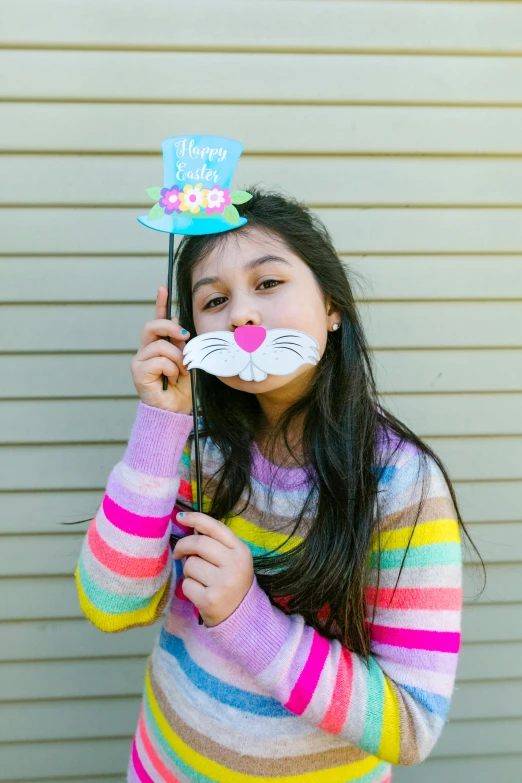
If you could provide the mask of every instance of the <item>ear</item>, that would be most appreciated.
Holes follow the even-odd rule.
[[[331,303],[330,299],[328,299],[327,304],[327,315],[328,331],[335,331],[339,328],[341,324],[341,314],[339,310],[335,309]]]

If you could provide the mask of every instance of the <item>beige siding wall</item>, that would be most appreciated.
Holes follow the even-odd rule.
[[[93,515],[111,469],[123,453],[138,402],[128,368],[144,322],[152,316],[156,288],[166,280],[166,237],[143,229],[135,219],[149,206],[143,189],[162,181],[161,140],[183,132],[207,132],[239,138],[246,147],[234,180],[238,187],[256,181],[279,186],[305,200],[324,218],[343,257],[365,280],[358,294],[378,364],[379,383],[391,406],[441,454],[453,476],[467,523],[488,565],[488,587],[477,605],[468,605],[481,581],[467,565],[463,648],[450,722],[430,759],[420,767],[396,769],[394,780],[414,783],[515,781],[522,762],[522,47],[522,2],[313,1],[231,2],[107,0],[0,0],[0,302],[0,781],[122,781],[137,715],[145,661],[158,627],[106,637],[81,618],[72,575],[85,527],[60,527],[57,522]]]

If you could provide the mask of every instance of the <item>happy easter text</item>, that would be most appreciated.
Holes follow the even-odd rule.
[[[227,154],[227,150],[222,148],[214,148],[206,146],[200,148],[195,144],[193,139],[185,139],[175,143],[177,159],[181,159],[187,157],[191,160],[201,160],[205,161],[202,166],[196,169],[187,169],[188,164],[186,160],[176,160],[176,180],[181,181],[191,180],[212,182],[217,183],[219,180],[219,172],[207,166],[207,161],[211,162],[215,160],[220,163],[226,159]]]

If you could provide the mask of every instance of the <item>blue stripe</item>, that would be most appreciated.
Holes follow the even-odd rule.
[[[396,466],[392,465],[387,466],[371,466],[371,470],[377,477],[378,481],[387,484],[391,481],[397,470]]]
[[[424,690],[402,684],[399,686],[406,691],[425,707],[430,712],[438,716],[443,719],[445,719],[449,711],[450,701],[451,700],[439,694],[435,694]]]
[[[178,637],[169,633],[162,627],[159,643],[161,647],[176,659],[181,669],[194,686],[203,691],[209,696],[222,703],[243,711],[261,716],[276,717],[293,717],[292,713],[281,705],[276,699],[249,692],[228,684],[210,674],[203,669],[190,657],[182,640]]]

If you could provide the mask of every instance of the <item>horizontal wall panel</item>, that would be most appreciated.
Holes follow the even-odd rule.
[[[18,491],[49,490],[65,489],[70,490],[92,489],[105,486],[107,478],[114,464],[123,457],[126,444],[119,444],[35,446],[0,446],[0,490]],[[522,437],[498,437],[478,438],[440,438],[427,440],[444,462],[452,479],[457,481],[492,480],[522,480]]]
[[[50,546],[44,541],[42,548],[42,558],[46,558],[45,563],[30,570],[35,558],[30,559],[29,567],[24,570],[24,566],[5,567],[5,560],[16,548],[21,549],[22,545],[6,546],[6,554],[2,558],[2,579],[0,579],[0,621],[25,620],[45,620],[78,618],[83,616],[79,604],[73,573],[78,559],[67,553],[63,556],[60,547],[56,547],[56,554],[60,559],[57,565],[48,561]],[[473,621],[480,619],[480,612],[476,615],[477,607],[493,603],[501,604],[506,603],[522,602],[522,569],[519,564],[488,564],[486,559],[487,585],[477,602],[477,595],[483,585],[482,571],[478,566],[474,569],[468,566],[465,570],[464,600]],[[57,573],[63,576],[38,576],[36,575]],[[26,578],[19,579],[21,571]],[[16,595],[16,601],[12,600],[12,595]],[[522,640],[522,630],[518,633]]]
[[[522,253],[522,224],[520,208],[484,209],[405,208],[362,208],[314,209],[326,225],[340,254],[361,254],[482,253]],[[147,211],[136,208],[6,208],[0,209],[0,228],[3,238],[3,255],[60,254],[64,255],[85,254],[168,254],[167,235],[138,224],[137,217]]]
[[[138,658],[71,661],[67,660],[40,662],[36,664],[30,662],[8,663],[0,664],[0,701],[20,700],[33,701],[45,699],[59,699],[131,696],[140,696],[143,688],[146,664],[146,658]],[[114,727],[111,733],[115,734]]]
[[[139,695],[131,697],[119,697],[107,699],[99,698],[88,699],[72,703],[67,700],[54,700],[48,703],[35,701],[26,703],[0,704],[0,734],[4,742],[26,742],[47,740],[116,737],[124,737],[132,734],[138,724],[140,700]],[[81,768],[80,772],[88,772]]]
[[[394,783],[420,783],[442,783],[461,783],[465,778],[478,783],[488,783],[488,781],[495,780],[499,783],[511,783],[515,781],[519,773],[522,762],[522,755],[501,755],[488,757],[477,750],[475,758],[459,758],[455,757],[444,759],[428,758],[420,768],[416,765],[404,767],[396,767],[393,771]],[[422,778],[419,777],[422,769]]]
[[[413,395],[388,395],[383,398],[386,407],[415,432],[422,436],[459,435],[509,435],[522,434],[522,394],[499,394],[490,395],[484,394],[465,395],[461,394]],[[0,421],[2,417],[2,407],[0,403]]]
[[[22,750],[18,744],[7,744],[0,747],[2,762],[0,770],[0,780],[9,783],[21,783],[26,780],[32,782],[45,771],[45,782],[60,780],[65,776],[70,776],[75,782],[79,771],[84,775],[97,775],[105,783],[105,775],[120,775],[126,770],[131,751],[132,737],[106,739],[102,737],[98,737],[89,741],[60,741],[40,743],[24,742]],[[75,721],[74,714],[69,711],[69,720],[72,725]],[[93,723],[98,723],[94,718]],[[136,725],[138,716],[136,713]]]
[[[477,604],[468,607],[462,617],[462,638],[468,642],[511,641],[522,641],[522,604]],[[509,597],[509,588],[504,594],[504,600]]]
[[[120,442],[128,439],[137,410],[139,398],[131,399],[18,401],[0,401],[0,444],[100,442]],[[522,435],[522,394],[468,395],[403,395],[382,397],[385,406],[420,436],[491,435]]]
[[[360,313],[369,344],[375,348],[466,347],[517,347],[521,344],[522,300],[521,302],[439,303],[373,303],[360,306]],[[0,312],[0,351],[11,353],[25,352],[96,351],[137,351],[145,324],[155,317],[150,305],[135,304],[55,305],[34,305],[4,306]]]
[[[104,490],[102,486],[99,490],[89,490],[73,492],[28,492],[0,493],[0,533],[52,533],[65,535],[86,530],[85,524],[75,525],[60,524],[86,519],[92,519],[103,499]]]
[[[165,101],[265,103],[399,103],[428,104],[439,103],[459,105],[487,104],[514,105],[522,103],[522,58],[396,55],[392,57],[378,54],[331,55],[231,53],[167,52],[136,52],[25,50],[22,58],[17,50],[2,50],[0,54],[0,71],[17,73],[17,80],[4,80],[0,89],[0,98],[107,101]],[[183,73],[183,79],[165,79],[166,73]],[[45,73],[45,79],[35,79],[35,73]],[[231,78],[240,72],[242,78]]]
[[[522,349],[502,350],[419,350],[374,351],[375,371],[380,391],[389,393],[420,392],[477,392],[522,391]],[[40,355],[32,353],[0,355],[0,375],[2,379],[0,398],[15,398],[22,399],[64,397],[137,397],[130,369],[130,362],[138,346],[137,342],[133,350],[108,355],[100,354],[52,354]]]
[[[168,0],[159,0],[151,6],[143,0],[113,0],[109,8],[102,0],[90,0],[89,6],[72,6],[64,0],[47,0],[45,14],[38,0],[18,0],[14,7],[3,0],[0,5],[10,9],[0,36],[3,45],[74,46],[149,48],[264,49],[306,50],[311,51],[384,49],[394,51],[520,52],[522,36],[522,11],[517,4],[478,3],[396,2],[382,3],[377,13],[374,2],[294,2],[290,5],[279,2],[251,2],[238,14],[235,2],[221,2],[219,15],[210,0],[192,0],[189,13],[176,14],[176,24],[172,24],[172,7]],[[296,28],[296,15],[301,22]]]
[[[61,739],[102,738],[106,736],[123,736],[132,734],[138,722],[140,701],[139,697],[116,697],[108,699],[96,698],[78,701],[74,704],[74,720],[71,720],[71,703],[66,700],[55,700],[51,702],[32,702],[0,705],[0,732],[4,742],[36,741]],[[450,716],[452,720],[520,717],[521,709],[522,681],[500,681],[502,682],[461,683],[454,693]]]
[[[415,392],[522,391],[522,350],[467,350],[463,349],[447,350],[414,350],[374,351],[376,375],[379,389],[383,392],[394,393]],[[0,357],[0,368],[2,361],[8,361],[9,357]]]
[[[132,104],[45,102],[8,102],[0,103],[0,151],[20,151],[150,153],[159,154],[162,139],[174,134],[177,128],[212,128],[215,134],[241,139],[247,153],[331,154],[364,153],[442,154],[455,153],[467,155],[488,154],[520,154],[522,150],[522,108],[374,106],[314,106],[170,104]],[[34,132],[35,115],[38,117],[38,134]]]
[[[467,482],[458,482],[455,486],[462,515],[465,522],[476,522],[481,523],[495,521],[517,521],[520,517],[520,509],[522,505],[522,481],[502,482],[488,481],[483,483]]]
[[[440,438],[429,438],[425,440],[438,455],[446,466],[452,480],[464,481],[477,480],[487,481],[508,479],[517,480],[522,479],[522,438],[518,437],[452,438],[442,437]]]
[[[457,681],[485,679],[522,678],[522,642],[511,642],[476,644],[468,644],[464,643],[460,649],[457,677]]]
[[[432,758],[439,758],[459,756],[475,757],[477,753],[477,748],[481,748],[481,753],[491,755],[502,753],[517,753],[520,749],[520,734],[522,730],[522,717],[509,720],[474,720],[469,722],[452,720],[452,713],[450,713],[449,725],[444,730],[432,753]]]
[[[51,533],[65,535],[86,530],[85,526],[60,524],[93,518],[102,500],[104,487],[97,490],[50,492],[34,491],[5,492],[0,494],[0,534]],[[472,529],[473,536],[480,536],[482,546],[485,539],[495,541],[512,529],[503,522],[520,522],[522,503],[522,482],[495,482],[475,483],[457,482],[455,487],[462,516],[467,526],[477,523]]]
[[[355,298],[367,300],[427,300],[504,299],[522,298],[522,256],[440,256],[374,257],[366,256],[362,258],[342,257],[349,272]],[[146,256],[142,258],[97,257],[55,258],[29,258],[17,257],[0,259],[0,301],[5,303],[28,302],[149,302],[152,314],[158,286],[167,282],[168,259],[161,257]]]
[[[147,656],[151,651],[156,637],[159,633],[164,621],[162,617],[152,626],[129,629],[122,633],[103,633],[84,617],[80,619],[44,621],[12,622],[0,623],[0,661],[18,661],[62,658],[115,657],[135,655],[140,656]]]
[[[389,205],[393,206],[436,205],[522,205],[522,159],[347,157],[323,156],[307,157],[267,157],[244,155],[239,162],[236,174],[238,183],[245,188],[252,184],[278,188],[313,206]],[[114,205],[136,207],[145,211],[152,205],[144,190],[148,187],[163,185],[163,166],[159,150],[157,156],[102,156],[0,155],[0,177],[3,182],[0,205],[42,206],[72,204],[82,206]],[[46,181],[45,191],[28,191],[28,182]]]

